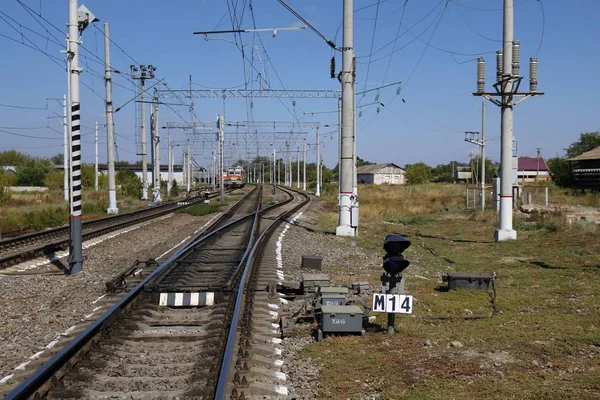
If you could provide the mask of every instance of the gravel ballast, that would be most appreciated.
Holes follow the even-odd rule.
[[[35,268],[27,275],[0,275],[0,308],[2,312],[2,321],[0,325],[0,380],[21,364],[28,361],[32,355],[42,350],[70,327],[82,322],[85,316],[94,312],[98,305],[93,302],[105,293],[105,283],[133,264],[137,260],[144,260],[159,256],[180,243],[209,221],[214,215],[198,217],[176,213],[167,218],[153,222],[131,231],[117,236],[84,250],[87,259],[84,263],[84,272],[74,276],[65,276],[57,269],[58,274],[35,275]],[[60,260],[64,265],[67,261],[66,257]]]
[[[318,231],[317,220],[321,205],[317,202],[312,202],[303,212],[296,224],[291,224],[282,241],[282,257],[285,280],[294,281],[300,281],[303,273],[315,273],[320,271],[301,269],[301,255],[316,255],[322,257],[322,272],[329,275],[333,285],[347,285],[355,281],[367,281],[368,265],[380,263],[380,257],[365,253],[356,246],[348,246],[348,240]],[[283,363],[282,370],[288,377],[285,383],[290,393],[290,398],[307,400],[317,398],[319,393],[318,380],[321,367],[309,359],[304,358],[299,352],[308,344],[315,343],[312,334],[313,325],[303,324],[295,327],[293,334],[283,340]],[[283,304],[282,309],[283,313],[292,313],[300,307],[299,301]]]

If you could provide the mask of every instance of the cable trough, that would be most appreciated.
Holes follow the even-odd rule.
[[[262,187],[258,187],[240,202],[235,215],[229,215],[219,223],[219,227],[199,236],[196,240],[177,252],[128,292],[101,317],[70,342],[11,392],[6,399],[20,399],[35,395],[53,398],[118,398],[137,399],[190,398],[201,399],[222,398],[223,389],[233,386],[234,374],[230,373],[234,361],[233,352],[239,340],[238,333],[251,327],[248,323],[252,314],[253,289],[258,281],[256,275],[261,246],[281,219],[274,220],[276,214],[283,218],[309,200],[306,196],[300,202],[297,194],[288,193],[289,199],[261,210]]]

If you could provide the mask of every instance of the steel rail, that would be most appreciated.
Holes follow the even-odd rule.
[[[0,269],[6,268],[19,262],[34,257],[39,254],[44,254],[65,247],[68,243],[69,239],[64,237],[68,232],[69,226],[63,226],[43,231],[31,233],[12,238],[5,239],[0,242],[0,249],[4,252],[11,252],[7,255],[0,254]],[[192,198],[190,204],[179,205],[178,202],[172,202],[156,207],[149,209],[143,209],[111,217],[102,218],[85,222],[83,226],[87,231],[84,230],[83,239],[86,240],[135,224],[157,218],[175,211],[189,207],[201,201],[201,198]],[[29,244],[33,246],[36,241],[40,241],[39,245],[29,248],[25,247]],[[215,197],[219,194],[213,193],[211,198]],[[23,251],[18,251],[20,247],[23,247]],[[18,246],[21,241],[23,246]]]
[[[237,335],[237,331],[240,319],[241,319],[242,303],[246,291],[246,286],[254,259],[254,255],[259,248],[264,245],[264,238],[272,234],[273,229],[281,223],[283,219],[292,214],[305,205],[310,199],[306,194],[290,189],[281,189],[287,192],[290,191],[298,193],[305,197],[304,201],[287,212],[284,213],[271,223],[259,236],[249,252],[240,280],[237,291],[233,293],[235,300],[235,306],[231,324],[229,329],[227,342],[224,355],[220,370],[215,396],[214,398],[218,400],[226,400],[227,389],[231,367],[233,364],[233,356]],[[291,197],[288,202],[293,200]],[[279,205],[284,205],[280,202]]]
[[[22,382],[3,399],[7,400],[26,399],[33,395],[42,387],[51,380],[55,373],[65,366],[72,357],[73,357],[89,343],[91,339],[99,333],[105,324],[109,325],[120,310],[125,309],[139,294],[143,292],[147,285],[185,253],[189,253],[199,243],[211,237],[230,226],[236,224],[252,216],[252,213],[231,222],[190,243],[177,251],[139,283],[121,299],[82,332],[67,345],[53,356],[24,381]],[[257,208],[261,205],[259,200]]]

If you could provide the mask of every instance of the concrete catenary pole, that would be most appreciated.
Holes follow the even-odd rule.
[[[338,100],[338,209],[341,209],[341,194],[340,196],[341,188],[341,181],[342,177],[341,164],[341,158],[342,150],[341,152],[342,134],[342,101],[341,96]]]
[[[141,200],[148,200],[147,194],[148,184],[147,173],[148,175],[147,164],[146,127],[146,115],[145,92],[145,79],[140,79],[141,91],[140,95],[141,117],[141,128],[142,164],[142,191]]]
[[[301,180],[300,175],[300,157],[298,153],[296,153],[297,155],[297,189],[300,189],[300,184]]]
[[[64,199],[65,201],[69,201],[69,153],[68,144],[69,140],[67,116],[67,104],[66,93],[63,97],[63,165],[64,179],[63,183]]]
[[[107,214],[118,214],[115,177],[114,134],[113,107],[112,100],[112,85],[110,59],[109,25],[105,22],[104,27],[104,33],[105,37],[104,41],[105,49],[105,96],[106,118],[107,140],[107,155],[108,189],[108,203]]]
[[[191,190],[192,179],[191,178],[192,173],[191,162],[191,154],[190,143],[188,140],[187,144],[186,155],[186,167],[187,187],[187,192],[190,192]]]
[[[82,272],[83,268],[82,239],[82,194],[81,171],[81,147],[80,124],[80,76],[81,70],[79,66],[79,37],[77,12],[78,4],[78,0],[69,0],[69,15],[68,20],[70,71],[71,128],[71,167],[72,171],[71,175],[70,184],[72,189],[70,195],[70,251],[69,256],[70,274],[76,274]]]
[[[514,22],[514,13],[513,0],[504,0],[503,33],[503,63],[502,86],[501,119],[501,180],[500,203],[500,225],[495,234],[495,240],[498,242],[509,240],[516,240],[517,234],[512,225],[513,219],[513,210],[512,187],[513,183],[512,174],[512,161],[513,121],[513,106],[512,101],[513,97],[512,62],[512,53]]]
[[[218,140],[219,152],[218,150],[219,158],[219,174],[220,178],[219,182],[220,200],[222,203],[224,200],[224,175],[223,177],[224,162],[224,117],[219,115],[218,118]]]
[[[153,144],[153,171],[154,181],[153,183],[154,201],[158,202],[162,201],[160,194],[161,186],[160,163],[160,139],[159,116],[159,101],[157,92],[156,91],[153,103]]]
[[[482,101],[482,125],[481,132],[482,130],[481,153],[481,210],[484,211],[485,209],[485,168],[486,164],[485,159],[485,148],[486,144],[485,127],[486,124],[485,119],[485,101]]]
[[[342,52],[343,56],[342,75],[342,126],[341,159],[340,172],[341,170],[339,221],[336,234],[342,236],[355,236],[355,231],[351,224],[351,209],[354,196],[353,189],[354,180],[352,175],[353,171],[354,154],[354,123],[353,114],[354,83],[353,66],[354,51],[353,44],[353,0],[343,0],[343,41]]]
[[[319,125],[317,125],[316,128],[316,190],[315,194],[318,198],[321,194],[320,179],[321,181],[320,174],[321,171],[320,166],[320,140]]]
[[[173,178],[173,151],[171,133],[170,128],[171,127],[167,126],[168,146],[168,172],[167,193],[167,197],[171,197],[171,193]]]
[[[95,125],[95,169],[94,186],[96,193],[98,190],[98,123],[96,120]]]
[[[303,190],[306,191],[306,139],[304,139],[303,144]]]

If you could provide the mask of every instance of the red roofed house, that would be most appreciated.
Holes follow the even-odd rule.
[[[543,158],[536,158],[518,157],[518,183],[530,183],[538,181],[546,181],[551,179],[548,168]]]

